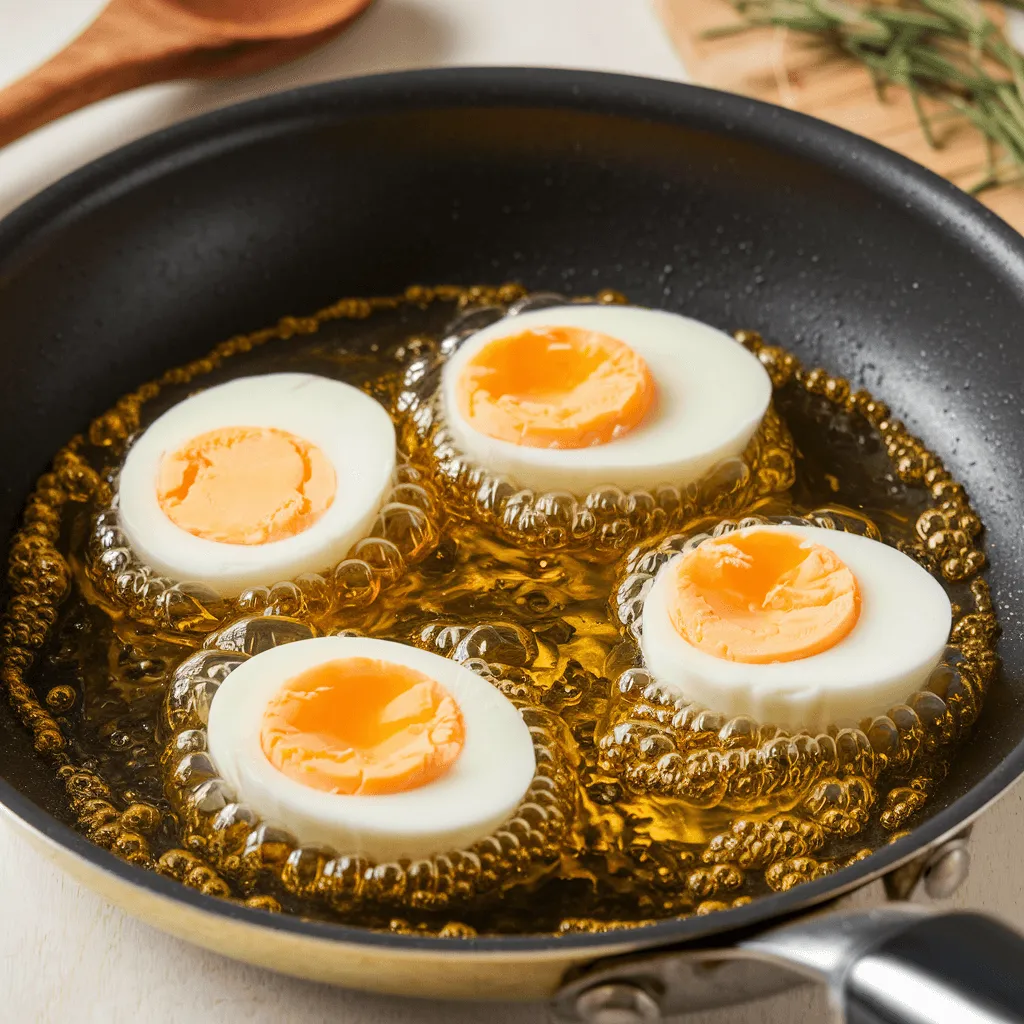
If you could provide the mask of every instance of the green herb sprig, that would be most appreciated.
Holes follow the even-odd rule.
[[[988,172],[971,190],[976,192],[998,185],[1024,181],[1024,60],[1005,33],[976,0],[790,0],[729,0],[741,23],[711,30],[707,36],[722,36],[755,27],[775,26],[815,38],[818,42],[854,57],[869,70],[881,100],[887,85],[893,84],[907,88],[928,144],[938,146],[935,126],[943,114],[927,113],[921,103],[924,96],[938,101],[947,108],[947,115],[964,118],[983,134],[988,144]],[[1007,5],[1024,10],[1024,0],[1008,0]]]

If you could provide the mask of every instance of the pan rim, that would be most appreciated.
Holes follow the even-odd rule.
[[[944,179],[884,147],[817,119],[747,98],[672,81],[601,72],[553,69],[472,67],[393,72],[307,86],[222,108],[147,135],[72,172],[0,220],[0,272],[94,202],[215,152],[244,145],[247,138],[291,130],[300,124],[392,115],[418,109],[448,109],[486,106],[556,109],[658,123],[683,123],[710,132],[748,140],[797,156],[856,181],[887,198],[903,200],[915,215],[943,222],[943,230],[973,252],[995,274],[1024,294],[1024,239],[981,204]],[[395,951],[471,955],[522,954],[600,955],[602,950],[639,949],[715,938],[724,941],[829,900],[883,875],[963,828],[1024,774],[1024,739],[966,794],[869,858],[822,879],[758,898],[744,907],[605,932],[530,936],[509,935],[469,938],[403,935],[261,911],[207,896],[152,871],[126,863],[66,825],[0,778],[0,803],[23,824],[102,871],[215,916],[223,916],[270,931]]]

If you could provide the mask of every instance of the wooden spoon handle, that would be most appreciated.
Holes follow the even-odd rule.
[[[0,92],[0,147],[57,118],[120,92],[173,77],[175,64],[190,48],[187,37],[176,38],[161,34],[159,50],[146,44],[148,24],[113,5],[76,39],[46,63]]]

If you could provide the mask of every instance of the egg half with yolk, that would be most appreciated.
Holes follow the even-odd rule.
[[[741,454],[758,429],[771,401],[771,381],[758,359],[722,331],[678,314],[634,307],[579,304],[525,312],[502,319],[467,338],[444,365],[441,387],[444,418],[456,444],[473,463],[534,491],[568,491],[581,496],[610,483],[626,490],[695,483],[723,459]]]
[[[518,710],[493,685],[460,664],[431,653],[390,641],[353,637],[321,637],[278,646],[245,661],[226,678],[213,697],[208,724],[209,751],[219,772],[234,788],[238,798],[266,820],[290,830],[301,844],[325,845],[340,853],[363,855],[376,862],[419,858],[472,846],[511,817],[530,786],[537,766],[531,734]]]
[[[755,525],[709,539],[668,562],[656,576],[642,606],[641,647],[645,665],[657,682],[689,700],[729,716],[748,715],[759,721],[793,729],[823,730],[830,725],[849,725],[886,711],[924,686],[943,654],[951,626],[951,603],[940,583],[910,557],[883,543],[862,536],[815,527]]]
[[[129,450],[118,482],[118,517],[132,550],[147,566],[176,581],[204,582],[225,597],[234,597],[250,586],[270,585],[331,567],[343,559],[357,541],[367,536],[386,497],[396,465],[395,430],[388,414],[375,400],[348,384],[315,375],[285,372],[237,379],[195,394],[169,409],[149,426]]]

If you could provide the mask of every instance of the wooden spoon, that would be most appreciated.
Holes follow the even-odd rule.
[[[147,84],[182,78],[217,78],[249,74],[289,61],[331,39],[372,0],[110,0],[97,19],[63,50],[34,71],[0,92],[0,147],[57,118],[109,96]]]

